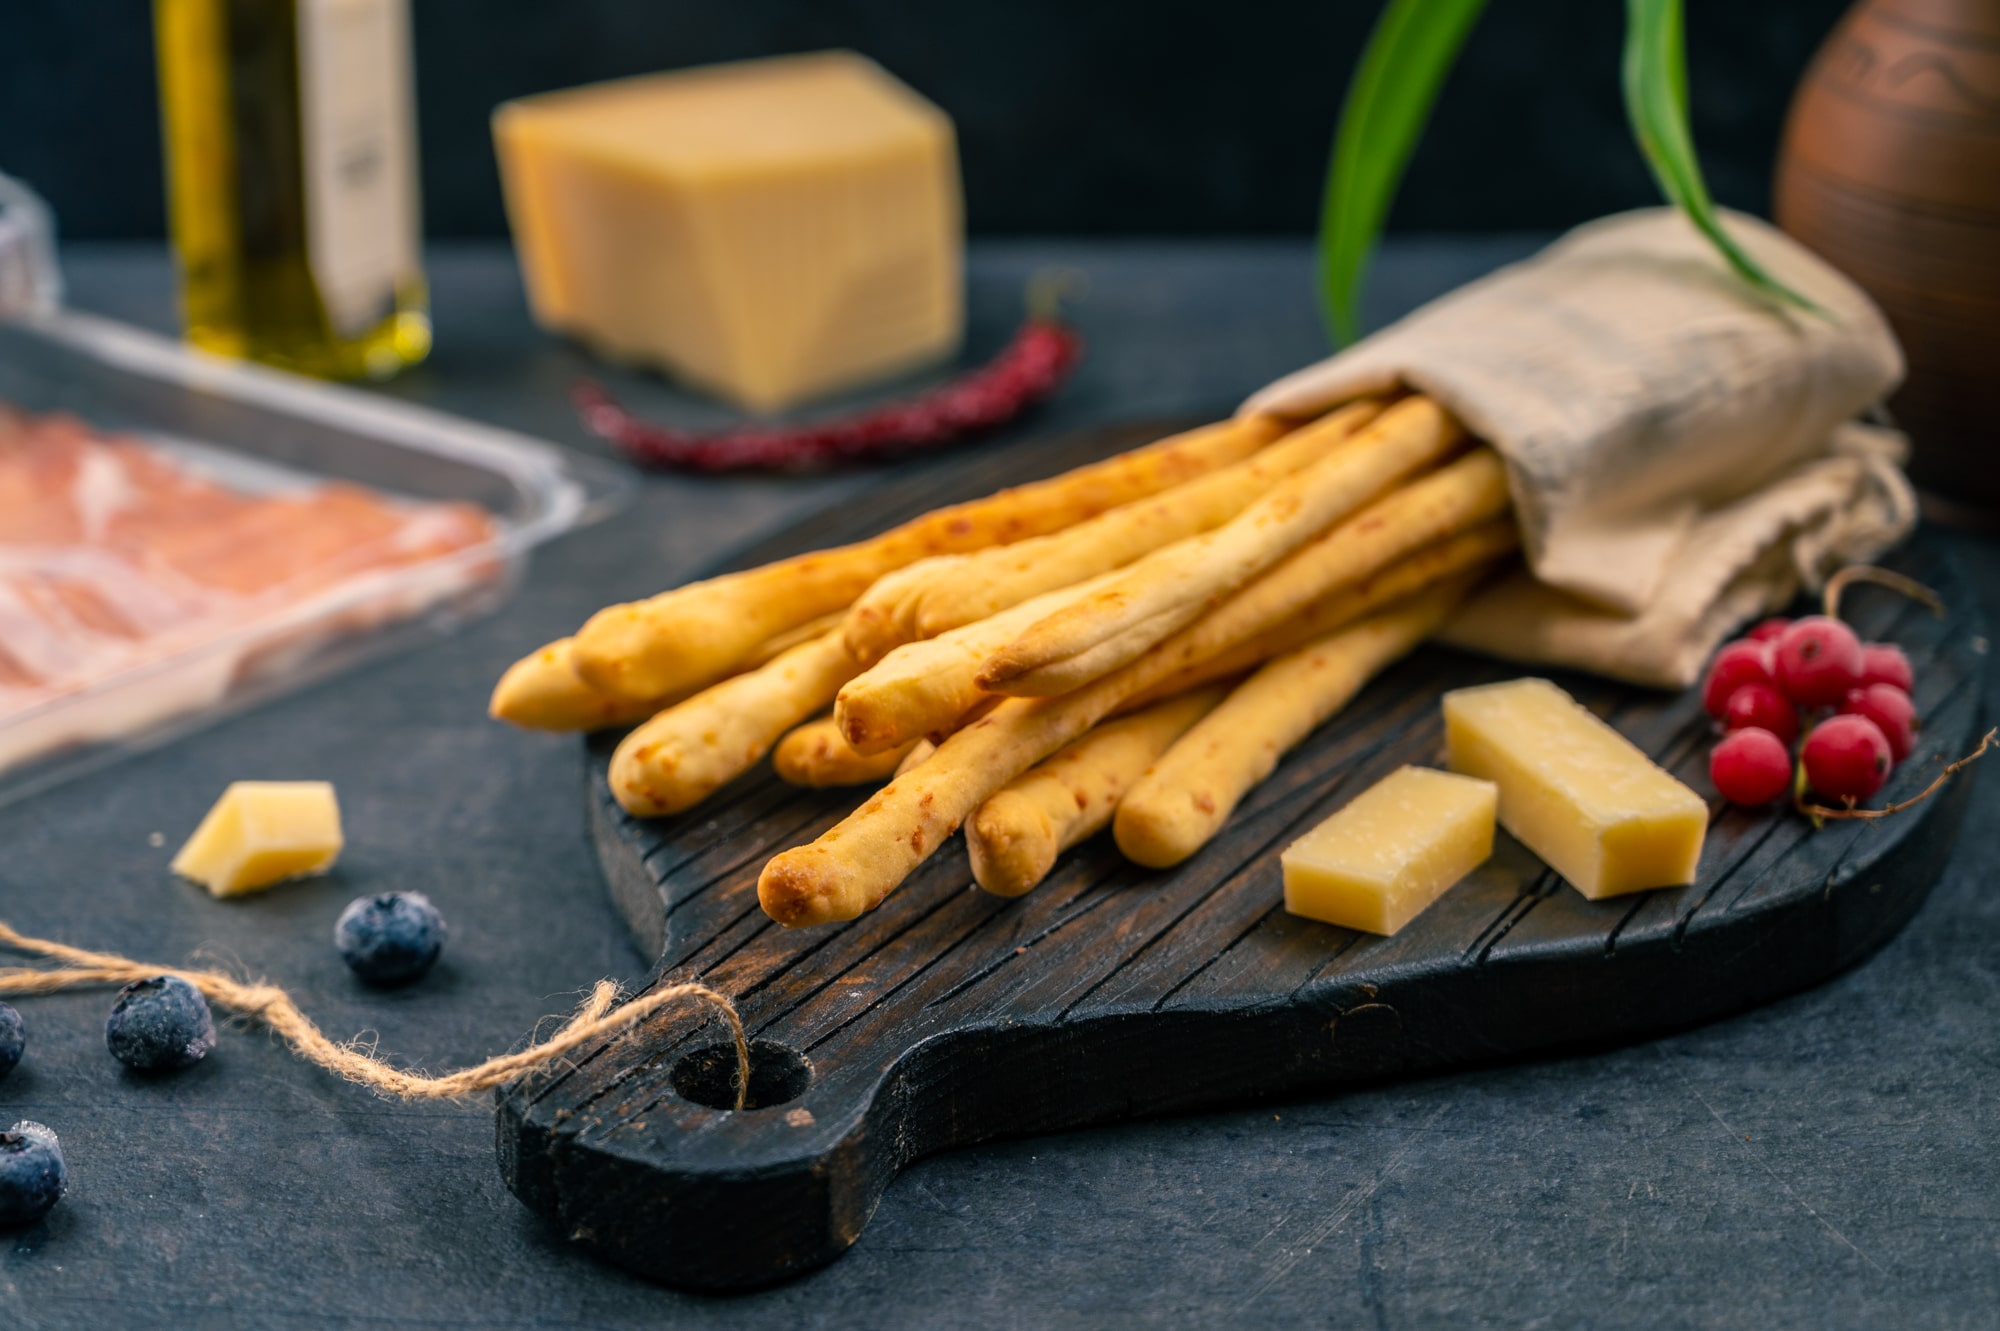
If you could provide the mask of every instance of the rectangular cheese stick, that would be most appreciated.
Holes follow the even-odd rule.
[[[1286,909],[1293,914],[1360,931],[1391,936],[1493,853],[1498,788],[1493,782],[1408,765],[1384,778],[1289,846],[1281,855]]]
[[[1443,700],[1448,766],[1455,772],[1494,781],[1499,787],[1499,822],[1588,898],[1597,899],[1653,888],[1693,882],[1707,828],[1708,808],[1701,796],[1656,765],[1630,741],[1546,679],[1526,678],[1446,693]]]

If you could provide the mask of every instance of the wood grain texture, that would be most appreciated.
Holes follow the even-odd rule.
[[[858,803],[858,793],[794,791],[761,769],[680,819],[631,821],[610,801],[603,777],[608,742],[592,741],[587,798],[596,842],[619,907],[642,941],[661,950],[654,982],[698,978],[733,995],[777,1068],[787,1050],[811,1067],[797,1099],[737,1114],[702,1107],[676,1087],[720,1033],[697,1020],[667,1022],[502,1096],[497,1137],[508,1186],[595,1253],[660,1281],[709,1289],[761,1285],[827,1262],[855,1242],[895,1172],[914,1157],[967,1142],[1354,1083],[1692,1024],[1811,985],[1870,952],[1912,915],[1950,852],[1969,782],[1888,825],[1837,824],[1816,832],[1794,817],[1718,808],[1695,886],[1589,903],[1503,834],[1494,859],[1391,940],[1291,918],[1280,908],[1278,853],[1296,835],[1397,765],[1440,758],[1439,692],[1521,672],[1501,664],[1429,648],[1386,676],[1285,761],[1207,850],[1167,874],[1125,865],[1105,837],[1070,852],[1034,893],[1006,901],[973,890],[962,843],[942,850],[877,911],[847,926],[787,932],[757,908],[755,877],[769,854],[812,838]],[[1851,607],[1864,635],[1896,637],[1919,663],[1924,738],[1884,796],[1914,793],[1941,757],[1967,748],[1980,720],[1983,656],[1973,613],[1938,622],[1912,606],[1864,591]],[[734,561],[744,564],[866,533],[921,507],[1039,474],[1133,442],[1128,432],[1027,447],[824,516]],[[1560,674],[1557,679],[1690,784],[1705,792],[1709,729],[1696,701]],[[1896,561],[1964,607],[1972,590],[1935,544],[1919,540]]]

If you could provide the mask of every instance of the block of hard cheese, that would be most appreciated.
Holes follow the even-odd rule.
[[[1396,933],[1451,886],[1492,855],[1498,790],[1492,782],[1419,767],[1400,767],[1290,845],[1281,855],[1286,909],[1291,913],[1358,930],[1386,935]]]
[[[770,411],[948,355],[962,334],[962,202],[953,126],[942,111],[862,56],[831,52],[720,65],[604,83],[507,102],[492,117],[506,203],[534,315],[543,326],[579,337],[613,357],[658,367],[753,410]]]
[[[1624,736],[1546,679],[1527,678],[1446,693],[1443,704],[1448,761],[1451,770],[1493,781],[1499,786],[1499,823],[1590,899],[1653,888],[1693,882],[1707,828],[1708,809],[1702,797],[1655,764]]]
[[[335,789],[327,782],[271,782],[239,781],[230,785],[172,861],[173,871],[203,884],[217,897],[248,893],[291,878],[324,872],[335,862],[344,844]]]

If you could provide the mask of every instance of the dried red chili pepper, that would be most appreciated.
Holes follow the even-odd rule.
[[[865,460],[945,444],[1007,423],[1051,395],[1064,382],[1082,354],[1081,337],[1051,313],[1032,313],[1008,344],[991,362],[939,388],[842,418],[793,424],[750,424],[704,433],[650,422],[628,414],[599,383],[583,380],[572,389],[572,400],[588,429],[611,442],[629,459],[644,467],[709,472],[804,469]],[[1052,307],[1052,299],[1031,302],[1031,306]]]

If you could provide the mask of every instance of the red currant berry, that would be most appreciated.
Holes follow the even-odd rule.
[[[1747,640],[1737,640],[1721,647],[1711,662],[1703,687],[1703,707],[1711,717],[1722,718],[1730,697],[1744,685],[1754,683],[1775,684],[1773,656],[1768,645]]]
[[[1775,654],[1778,683],[1796,703],[1808,708],[1834,706],[1858,683],[1863,663],[1859,639],[1845,623],[1822,616],[1809,616],[1795,621],[1778,640]]]
[[[1729,697],[1722,720],[1725,728],[1732,731],[1747,728],[1767,729],[1788,745],[1798,735],[1799,723],[1796,707],[1774,686],[1762,683],[1750,683],[1739,688]]]
[[[1790,619],[1780,616],[1774,616],[1761,621],[1750,630],[1746,636],[1748,640],[1757,642],[1774,643],[1792,623]]]
[[[1814,790],[1826,798],[1863,800],[1873,795],[1886,782],[1893,765],[1890,744],[1875,722],[1862,715],[1840,714],[1821,722],[1808,736],[1800,754],[1808,780]]]
[[[1907,692],[1890,684],[1875,683],[1850,691],[1841,707],[1841,713],[1865,717],[1876,724],[1888,741],[1893,760],[1899,764],[1913,752],[1920,723],[1914,706]]]
[[[1894,644],[1872,643],[1862,647],[1862,666],[1859,684],[1863,686],[1878,683],[1892,685],[1907,694],[1913,692],[1913,670],[1904,650]]]
[[[1791,756],[1786,744],[1770,731],[1754,727],[1731,731],[1713,750],[1710,763],[1711,780],[1719,794],[1732,803],[1746,807],[1764,806],[1783,795],[1791,785],[1793,777]]]

